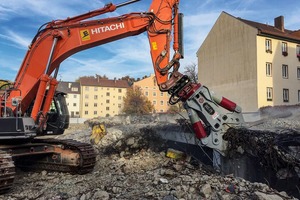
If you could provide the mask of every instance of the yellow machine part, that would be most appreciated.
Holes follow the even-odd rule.
[[[181,159],[185,157],[185,153],[171,148],[169,148],[166,153],[166,157],[172,158],[175,159]]]
[[[92,133],[90,139],[91,143],[96,144],[98,144],[103,137],[107,134],[105,124],[101,123],[101,124],[94,125],[92,129]]]

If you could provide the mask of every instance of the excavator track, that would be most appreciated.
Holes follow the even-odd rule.
[[[96,155],[92,145],[87,143],[83,143],[75,140],[68,139],[64,140],[50,139],[35,139],[31,142],[34,144],[44,144],[50,147],[55,147],[56,150],[58,146],[60,151],[58,152],[55,151],[45,156],[44,154],[37,158],[35,157],[21,158],[17,163],[18,167],[27,169],[32,170],[46,170],[53,171],[66,172],[74,174],[84,174],[88,173],[92,171],[96,162]],[[70,151],[75,153],[80,156],[76,156],[77,161],[73,161],[70,165],[70,162],[66,162],[66,159],[61,156],[65,151]]]
[[[12,188],[15,176],[15,167],[14,162],[11,155],[9,153],[2,151],[0,151],[0,194],[6,193],[7,192]]]

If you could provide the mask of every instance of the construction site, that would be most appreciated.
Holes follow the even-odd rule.
[[[97,118],[89,120],[82,124],[72,124],[65,134],[56,137],[60,139],[70,139],[92,144],[96,152],[96,164],[92,172],[84,175],[79,175],[41,170],[37,171],[18,169],[13,190],[7,194],[1,195],[0,199],[75,199],[85,200],[90,199],[158,199],[170,200],[181,199],[259,199],[263,200],[272,199],[297,199],[299,195],[299,130],[300,124],[298,107],[292,108],[268,108],[261,113],[260,120],[250,121],[247,130],[241,129],[229,130],[226,137],[230,138],[229,156],[221,162],[218,168],[213,164],[213,153],[210,149],[194,143],[195,137],[190,130],[189,124],[184,124],[186,119],[183,115],[178,114],[135,116],[117,116],[113,118]],[[97,139],[92,137],[93,127],[104,123],[106,131]]]
[[[50,20],[39,27],[32,38],[13,82],[5,78],[0,81],[0,199],[7,200],[29,199],[46,200],[133,199],[188,200],[192,199],[223,200],[232,199],[283,200],[300,198],[300,156],[299,152],[300,142],[300,91],[298,87],[300,78],[300,62],[299,30],[292,31],[285,29],[283,16],[275,17],[275,25],[271,26],[237,18],[222,12],[207,38],[197,52],[200,73],[194,70],[194,77],[182,71],[180,65],[185,57],[183,35],[184,31],[183,14],[179,10],[179,0],[152,0],[147,11],[130,12],[117,16],[116,10],[140,0],[130,0],[117,4],[109,3],[100,8],[62,19]],[[79,80],[76,88],[67,83],[70,93],[58,89],[61,63],[76,53],[112,42],[137,35],[147,35],[150,53],[149,58],[155,73],[149,79],[152,85],[145,85],[146,93],[129,81],[128,76],[117,85],[117,79],[109,80],[105,75]],[[126,61],[138,57],[137,52],[125,55]],[[173,110],[154,109],[156,104],[177,109]],[[80,72],[84,73],[98,62],[94,62]],[[198,78],[206,81],[211,88],[198,82]],[[167,97],[167,101],[157,100],[156,96]],[[139,94],[129,100],[130,92]],[[70,96],[79,101],[66,102]],[[229,99],[215,93],[229,94]],[[70,105],[77,106],[78,110],[70,110]],[[13,40],[1,34],[0,39]],[[0,10],[10,10],[5,8],[0,3]],[[154,99],[149,101],[150,92]],[[120,60],[113,57],[111,61]],[[81,63],[77,59],[69,59]]]

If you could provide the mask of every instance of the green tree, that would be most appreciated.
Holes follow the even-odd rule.
[[[127,90],[126,97],[124,97],[124,105],[123,112],[127,114],[139,114],[137,115],[147,114],[151,113],[154,109],[154,107],[152,103],[148,100],[146,96],[144,96],[140,87],[135,86],[128,89]]]

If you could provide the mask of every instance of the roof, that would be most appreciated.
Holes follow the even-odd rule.
[[[113,80],[97,78],[87,77],[82,77],[84,78],[80,78],[80,82],[81,86],[93,86],[104,87],[121,88],[129,88],[130,86],[128,81],[124,80]]]
[[[276,37],[284,38],[298,42],[300,42],[300,29],[292,31],[293,30],[284,29],[284,31],[282,31],[274,26],[269,25],[243,19],[239,18],[236,18],[239,20],[253,27],[258,29],[259,33],[259,35],[268,35]]]
[[[80,83],[78,82],[64,82],[60,81],[58,85],[57,90],[68,94],[68,93],[79,94],[80,94]],[[79,89],[77,91],[71,88],[75,88]]]

